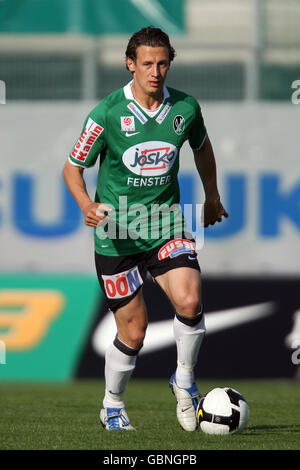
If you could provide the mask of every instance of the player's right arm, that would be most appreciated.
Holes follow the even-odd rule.
[[[77,166],[71,164],[69,160],[67,160],[64,166],[63,171],[63,177],[67,187],[72,195],[79,206],[84,216],[85,224],[92,227],[96,227],[105,217],[105,211],[109,212],[111,209],[106,204],[93,202],[90,198],[87,191],[86,186],[83,175],[84,168]]]
[[[84,215],[85,224],[94,228],[106,217],[105,212],[110,212],[111,210],[107,205],[92,201],[87,192],[85,181],[83,175],[84,169],[94,166],[100,153],[105,147],[105,107],[101,103],[90,113],[85,122],[80,136],[75,144],[63,169],[63,178],[70,192],[76,201]]]

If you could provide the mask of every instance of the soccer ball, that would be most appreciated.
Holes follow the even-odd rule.
[[[213,389],[201,398],[198,404],[197,411],[197,419],[199,427],[204,433],[211,434],[230,434],[243,431],[248,423],[249,415],[249,408],[247,402],[239,392],[231,388],[218,388]]]

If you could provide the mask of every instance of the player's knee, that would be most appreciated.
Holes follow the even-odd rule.
[[[175,306],[177,311],[186,316],[190,316],[192,317],[198,314],[201,308],[201,301],[199,293],[195,291],[183,291],[177,295],[175,301],[176,305]]]
[[[132,325],[130,326],[129,326],[125,335],[126,337],[126,343],[131,347],[135,349],[139,349],[142,347],[146,332],[147,325],[138,325],[134,326]]]
[[[132,344],[133,344],[135,348],[140,348],[143,344],[143,343],[145,336],[145,331],[139,330],[138,331],[132,332],[130,335],[130,340]]]

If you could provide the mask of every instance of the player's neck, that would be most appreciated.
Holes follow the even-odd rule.
[[[164,99],[164,93],[163,89],[162,89],[156,92],[158,93],[152,94],[148,94],[146,93],[137,86],[136,86],[134,82],[133,83],[131,88],[135,100],[143,107],[150,110],[154,110],[158,108],[160,106]]]

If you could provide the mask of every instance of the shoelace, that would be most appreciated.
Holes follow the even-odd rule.
[[[108,417],[107,420],[108,426],[110,430],[119,429],[120,429],[119,421],[120,413],[119,415],[115,415],[111,417]]]
[[[119,418],[120,418],[124,426],[127,426],[129,423],[126,419],[121,413],[121,411],[117,414],[118,413],[114,413],[112,416],[108,416],[107,419],[108,426],[110,430],[121,429],[119,422]]]

